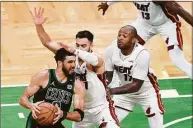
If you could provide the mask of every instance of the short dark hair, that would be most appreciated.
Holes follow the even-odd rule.
[[[130,30],[131,30],[133,37],[135,37],[136,39],[137,35],[137,31],[135,27],[131,25],[126,25],[121,28],[125,28],[125,27],[129,29]]]
[[[75,56],[75,55],[69,52],[65,49],[64,48],[60,48],[60,49],[56,51],[56,53],[54,57],[57,63],[57,61],[64,61],[66,58],[66,56]]]
[[[80,31],[76,34],[76,38],[86,38],[91,42],[93,42],[94,35],[89,31],[87,30],[82,30],[84,31]]]

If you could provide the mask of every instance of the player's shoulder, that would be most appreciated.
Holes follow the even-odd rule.
[[[41,80],[48,78],[49,78],[49,70],[47,69],[45,70],[44,70],[40,72],[39,72],[32,76],[32,79]]]
[[[136,47],[135,45],[136,50],[140,51],[145,50],[146,50],[146,48],[140,44],[138,43],[136,43]]]
[[[136,50],[138,54],[138,56],[141,55],[139,56],[144,56],[148,57],[149,55],[149,53],[145,47],[139,44],[136,44]]]

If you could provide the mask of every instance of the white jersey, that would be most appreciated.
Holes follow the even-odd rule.
[[[108,105],[108,103],[106,99],[106,92],[103,84],[99,78],[98,77],[96,73],[87,69],[86,67],[86,63],[83,63],[79,69],[75,68],[75,72],[78,74],[81,74],[81,76],[85,82],[86,94],[85,93],[84,103],[84,107],[85,109],[89,109],[102,105]]]
[[[106,61],[106,66],[105,64],[106,71],[111,71],[115,70],[121,82],[121,84],[120,86],[127,84],[132,83],[133,79],[134,78],[142,80],[144,80],[144,82],[142,86],[139,91],[134,93],[130,93],[129,95],[135,95],[144,92],[153,87],[148,77],[149,67],[150,60],[150,56],[146,49],[142,46],[138,44],[136,44],[131,54],[126,56],[123,55],[120,50],[117,46],[110,46],[106,51],[105,55]]]
[[[179,20],[177,16],[171,16],[171,14],[169,14],[166,8],[157,4],[156,4],[149,0],[145,0],[142,2],[137,2],[137,0],[134,2],[133,2],[137,9],[138,9],[139,15],[138,19],[141,20],[142,20],[147,23],[151,25],[156,26],[163,24],[171,18],[172,21],[172,18],[177,18],[173,20],[176,20],[174,21]]]

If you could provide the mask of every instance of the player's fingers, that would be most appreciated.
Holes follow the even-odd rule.
[[[35,119],[37,119],[37,117],[34,110],[33,112],[32,110],[32,117]]]
[[[101,7],[101,3],[100,5],[97,6],[100,7]]]
[[[32,17],[34,17],[34,16],[31,10],[29,11]]]
[[[35,16],[37,16],[37,11],[35,6],[34,11]]]
[[[58,121],[60,118],[60,116],[56,116],[58,117],[54,118],[53,122],[53,126],[57,121],[58,123]]]
[[[36,106],[35,105],[34,110],[35,112],[40,113],[40,107]]]
[[[105,11],[103,9],[103,15],[105,15]]]
[[[101,8],[98,8],[98,12],[99,11],[103,8],[99,7]]]
[[[40,13],[40,16],[41,18],[44,12],[44,8],[43,7]]]
[[[55,104],[56,108],[57,106],[58,112],[60,109],[59,107],[58,104]]]
[[[38,16],[40,16],[40,14],[42,9],[43,8],[39,7],[38,12]]]

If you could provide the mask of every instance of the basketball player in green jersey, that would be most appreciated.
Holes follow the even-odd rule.
[[[56,52],[55,59],[57,63],[57,68],[55,69],[49,69],[38,73],[33,76],[32,77],[29,85],[21,96],[19,100],[20,105],[28,109],[31,109],[31,112],[28,117],[26,125],[26,128],[63,128],[65,127],[61,124],[62,120],[66,119],[79,122],[83,119],[84,115],[83,108],[84,102],[84,98],[85,86],[83,82],[77,79],[75,79],[74,71],[75,63],[75,56],[67,51],[63,48],[61,48]],[[54,119],[53,125],[49,126],[41,126],[34,120],[38,117],[35,113],[39,113],[41,108],[37,105],[43,102],[48,102],[53,104],[57,107],[58,111],[55,113],[56,117]],[[69,111],[72,102],[73,99],[74,111],[70,112]],[[33,96],[34,96],[33,100],[33,104],[28,100]]]

